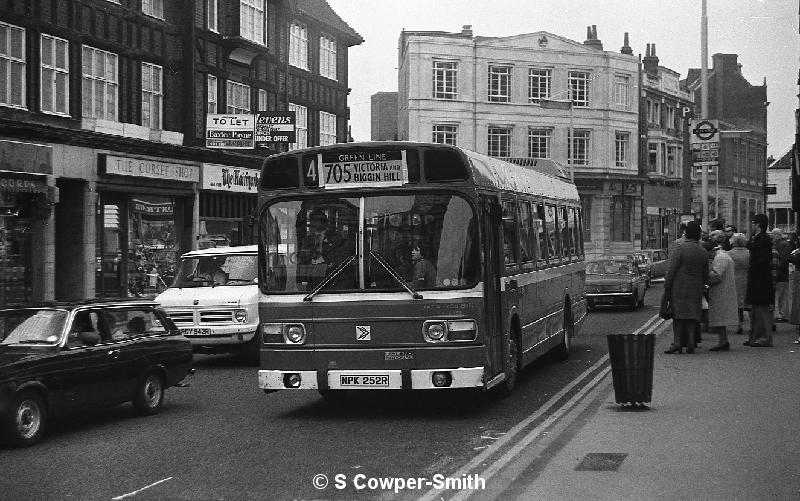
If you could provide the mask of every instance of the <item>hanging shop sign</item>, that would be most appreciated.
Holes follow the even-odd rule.
[[[260,171],[257,169],[228,166],[217,164],[204,163],[202,166],[202,176],[200,188],[206,190],[213,190],[231,192],[256,194],[258,189],[260,177]]]
[[[137,177],[158,180],[193,182],[199,182],[200,170],[198,165],[163,161],[159,159],[147,158],[126,157],[109,154],[100,154],[98,160],[99,174],[105,174]]]
[[[273,143],[296,143],[296,113],[292,111],[259,111],[252,114],[208,114],[206,118],[206,147],[212,149],[251,149],[268,146]]]

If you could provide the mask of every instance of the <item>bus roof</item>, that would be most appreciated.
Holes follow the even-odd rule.
[[[316,146],[277,154],[265,159],[265,163],[282,157],[301,154],[313,154],[343,150],[351,151],[363,148],[372,150],[381,149],[393,150],[414,149],[450,149],[460,152],[466,159],[471,172],[471,183],[480,188],[519,192],[555,199],[579,202],[578,189],[565,173],[561,165],[551,159],[524,159],[528,165],[522,165],[497,157],[493,157],[450,145],[434,143],[407,141],[366,141],[364,142],[340,143],[324,146]]]

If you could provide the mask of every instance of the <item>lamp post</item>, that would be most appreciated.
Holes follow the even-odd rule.
[[[708,119],[708,68],[707,64],[708,38],[707,0],[702,0],[701,25],[701,85],[702,89],[701,98],[701,119]],[[708,188],[708,169],[706,165],[701,165],[701,177],[702,227],[708,230],[709,219]],[[717,172],[717,178],[720,173]]]

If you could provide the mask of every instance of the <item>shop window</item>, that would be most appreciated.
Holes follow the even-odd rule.
[[[128,214],[128,277],[130,293],[135,296],[156,294],[165,288],[169,280],[164,278],[174,275],[179,249],[179,238],[176,222],[175,199],[170,197],[143,195],[137,195],[130,198]]]
[[[31,243],[33,222],[29,210],[32,201],[30,195],[0,192],[0,307],[16,304],[29,303],[32,299],[31,256],[32,252]]]

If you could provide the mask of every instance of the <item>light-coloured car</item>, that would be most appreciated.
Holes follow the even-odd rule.
[[[155,299],[170,316],[180,330],[191,342],[196,353],[245,353],[251,364],[258,365],[260,357],[257,270],[258,251],[256,245],[248,246],[218,247],[192,251],[183,255],[172,285]]]
[[[645,249],[640,251],[646,255],[651,263],[650,272],[651,279],[660,278],[664,277],[666,275],[668,264],[668,254],[666,249]]]

